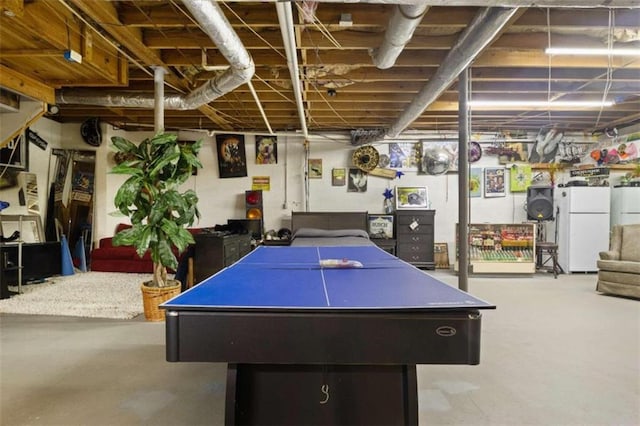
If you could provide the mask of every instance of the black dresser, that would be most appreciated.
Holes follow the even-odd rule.
[[[435,269],[434,254],[434,224],[435,210],[396,210],[396,228],[395,232],[396,240],[396,256],[420,268],[431,269]]]
[[[197,284],[225,267],[229,266],[251,251],[251,234],[232,234],[226,235],[219,233],[202,232],[194,236],[195,241],[194,264],[194,283]]]

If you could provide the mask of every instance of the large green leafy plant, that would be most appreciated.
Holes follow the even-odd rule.
[[[181,254],[194,241],[193,236],[185,227],[191,226],[199,215],[197,207],[198,197],[192,189],[181,193],[178,188],[192,175],[193,169],[203,167],[197,157],[201,145],[201,141],[190,144],[179,142],[176,135],[160,133],[151,138],[147,138],[138,145],[122,137],[116,136],[112,138],[113,148],[126,160],[112,168],[112,173],[130,176],[117,191],[115,199],[115,207],[123,214],[130,218],[132,226],[117,233],[112,240],[114,245],[134,246],[140,258],[149,250],[153,264],[153,281],[146,284],[157,287],[168,286],[167,267],[175,270],[179,264],[171,247],[176,247]]]

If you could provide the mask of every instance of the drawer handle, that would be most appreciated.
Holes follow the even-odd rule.
[[[421,240],[422,239],[418,236],[412,236],[412,241],[417,242]]]

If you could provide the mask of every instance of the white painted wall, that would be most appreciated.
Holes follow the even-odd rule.
[[[53,148],[59,148],[61,141],[61,125],[54,121],[44,118],[42,118],[32,124],[30,129],[35,132],[48,143],[47,149],[43,150],[31,142],[28,147],[29,155],[29,172],[36,174],[38,186],[39,205],[43,227],[46,219],[46,209],[50,182],[49,171],[49,159]],[[0,190],[0,200],[6,201],[10,203],[10,207],[2,211],[3,214],[27,214],[27,207],[19,205],[19,194],[20,186]],[[25,119],[24,114],[16,115],[12,113],[0,114],[2,126],[9,125],[14,125],[17,120]],[[4,173],[4,168],[0,168],[0,173]]]
[[[252,188],[252,176],[270,176],[271,190],[264,193],[265,228],[277,230],[282,227],[290,227],[290,211],[305,211],[305,190],[304,179],[305,163],[304,140],[298,135],[278,136],[278,163],[274,165],[255,165],[255,135],[245,135],[248,177],[219,179],[215,137],[203,132],[182,132],[178,135],[183,140],[204,140],[200,158],[203,168],[185,184],[185,188],[194,189],[200,198],[201,220],[194,226],[207,227],[226,223],[228,219],[244,217],[244,191]],[[369,175],[367,193],[347,193],[347,186],[335,187],[331,185],[331,168],[350,168],[353,148],[346,137],[325,136],[309,138],[309,158],[321,158],[323,163],[323,178],[309,180],[309,211],[366,211],[380,214],[383,210],[384,190],[397,186],[428,186],[431,208],[435,210],[435,241],[449,243],[450,260],[455,252],[455,226],[458,221],[458,175],[453,173],[437,176],[420,175],[416,171],[404,170],[404,176],[392,180]],[[118,187],[126,178],[108,173],[114,165],[110,138],[115,135],[120,135],[138,143],[153,132],[125,132],[103,124],[103,144],[96,149],[82,141],[79,124],[59,124],[47,119],[41,119],[31,127],[50,144],[46,152],[30,144],[32,170],[38,172],[38,182],[42,189],[40,197],[46,197],[50,180],[47,176],[50,152],[53,147],[96,151],[96,163],[94,213],[94,244],[102,237],[112,236],[118,223],[127,222],[126,218],[114,216],[113,200]],[[506,197],[497,198],[470,198],[470,222],[515,223],[526,221],[525,203],[527,193],[511,193],[507,185]],[[5,213],[19,213],[16,190],[0,191],[0,199],[11,201],[12,207]],[[499,166],[497,156],[484,155],[479,162],[473,163],[473,167]],[[375,145],[381,153],[387,153],[387,144],[382,143]],[[566,182],[566,174],[559,173],[557,183]],[[403,141],[417,141],[423,136],[405,137]],[[616,172],[611,180],[613,184],[622,172]],[[547,233],[553,238],[553,223]],[[44,207],[47,198],[42,198]]]

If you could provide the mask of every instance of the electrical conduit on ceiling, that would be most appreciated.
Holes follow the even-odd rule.
[[[277,2],[276,7],[278,18],[283,39],[288,66],[291,77],[295,99],[300,120],[302,133],[305,138],[309,137],[306,122],[306,116],[304,111],[301,86],[295,41],[294,28],[291,5],[289,2]]]
[[[213,78],[186,95],[164,96],[164,107],[168,109],[183,110],[190,110],[198,108],[250,81],[255,71],[253,60],[221,10],[214,0],[182,0],[203,30],[216,45],[220,53],[226,58],[230,65],[229,69],[223,73]],[[57,92],[55,101],[60,104],[74,104],[142,108],[154,108],[155,100],[153,95],[134,95],[124,92],[107,94],[90,90],[69,90]]]
[[[381,46],[372,52],[372,59],[377,68],[382,69],[387,69],[393,66],[396,60],[405,47],[409,42],[429,7],[423,3],[416,5],[397,5],[389,21],[383,42]]]
[[[433,76],[413,100],[409,106],[386,132],[386,136],[392,138],[396,137],[421,115],[423,111],[441,95],[458,77],[461,71],[468,67],[483,50],[496,36],[514,15],[518,8],[511,8],[493,7],[480,10],[449,52]]]

